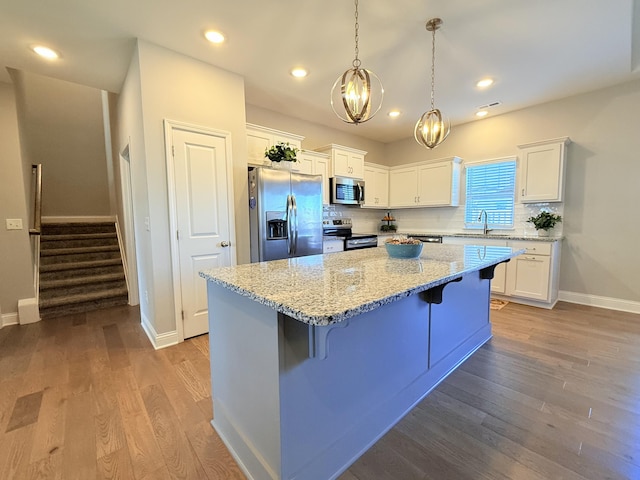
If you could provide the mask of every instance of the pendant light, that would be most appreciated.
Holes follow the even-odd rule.
[[[361,67],[361,62],[358,57],[359,51],[358,0],[355,0],[355,57],[352,63],[352,67],[339,76],[331,89],[331,101],[332,109],[340,119],[347,123],[357,124],[362,123],[372,118],[381,108],[384,91],[380,80],[374,73]]]
[[[444,141],[450,132],[450,124],[448,120],[442,116],[440,110],[435,108],[434,103],[435,67],[435,32],[439,29],[443,22],[440,18],[433,18],[426,23],[426,30],[432,32],[432,53],[431,76],[431,109],[422,115],[416,124],[414,134],[416,141],[427,148],[432,149],[436,147]]]

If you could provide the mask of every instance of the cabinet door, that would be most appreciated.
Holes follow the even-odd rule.
[[[312,157],[306,156],[302,153],[298,153],[297,158],[297,162],[292,163],[291,170],[299,173],[308,174],[313,174],[313,166],[314,160]]]
[[[494,277],[491,281],[491,292],[496,293],[504,294],[506,291],[506,271],[508,264],[504,263],[499,263],[496,267],[494,271]]]
[[[548,301],[549,297],[549,288],[550,256],[542,255],[521,255],[512,259],[508,264],[507,277],[507,294],[513,296],[527,298],[535,300]]]
[[[421,166],[418,170],[418,204],[425,206],[452,205],[452,173],[451,164],[448,162]]]
[[[313,174],[319,174],[323,176],[323,185],[322,189],[323,195],[323,204],[329,205],[330,201],[329,195],[330,193],[329,187],[330,167],[329,158],[315,158],[313,166]]]
[[[562,190],[564,161],[563,160],[564,144],[560,143],[553,144],[543,145],[521,149],[520,158],[520,202],[525,203],[532,203],[544,201],[562,201]]]
[[[332,151],[333,169],[333,176],[341,176],[350,177],[351,175],[349,161],[349,153],[344,151],[336,150]]]
[[[264,165],[265,160],[267,160],[264,154],[265,150],[272,146],[272,135],[265,132],[247,130],[247,139],[248,155],[247,160],[248,164],[257,165]]]
[[[389,171],[389,207],[412,207],[417,206],[417,168],[404,168],[395,170]]]
[[[380,208],[388,208],[389,188],[389,173],[387,170],[369,166],[365,166],[364,169],[365,193],[365,202],[363,207]]]
[[[364,156],[356,153],[350,153],[348,156],[348,166],[350,173],[349,175],[354,178],[360,179],[364,179]]]

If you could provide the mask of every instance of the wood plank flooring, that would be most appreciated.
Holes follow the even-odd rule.
[[[594,479],[640,479],[640,316],[561,303],[552,312],[511,303],[492,314],[494,338],[469,359],[346,471],[339,480]],[[213,413],[209,375],[208,339],[205,335],[159,351],[153,350],[141,327],[138,309],[124,306],[52,319],[35,324],[0,328],[0,479],[241,479],[245,478],[210,424]]]

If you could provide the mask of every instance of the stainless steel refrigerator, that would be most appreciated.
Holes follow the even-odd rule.
[[[283,170],[258,167],[249,171],[249,190],[251,261],[256,262],[297,257],[322,253],[323,232],[322,227],[322,176],[301,174]]]

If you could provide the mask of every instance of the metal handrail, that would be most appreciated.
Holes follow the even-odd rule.
[[[34,208],[33,217],[34,215],[33,228],[29,228],[29,235],[41,235],[41,219],[42,197],[42,164],[38,164],[36,165],[32,165],[32,173],[35,169],[35,181],[34,204]]]

